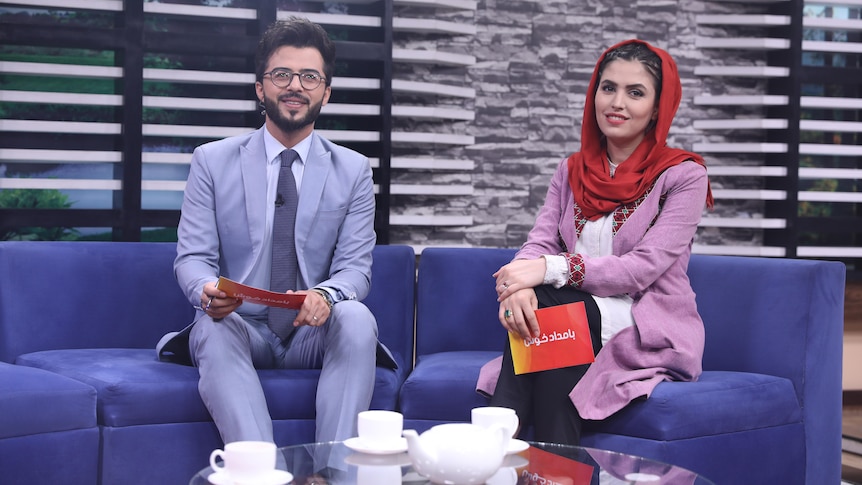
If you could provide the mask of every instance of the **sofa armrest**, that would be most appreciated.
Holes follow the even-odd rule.
[[[811,260],[694,255],[691,260],[688,273],[697,296],[698,310],[704,321],[706,329],[705,370],[734,370],[786,377],[792,381],[803,412],[809,474],[814,468],[813,463],[830,463],[840,466],[843,329],[845,270],[843,263]],[[806,483],[819,483],[824,478],[808,476]]]

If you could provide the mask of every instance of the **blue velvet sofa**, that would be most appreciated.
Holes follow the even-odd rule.
[[[582,445],[644,456],[694,470],[718,484],[836,484],[840,482],[843,312],[845,268],[842,263],[786,259],[693,255],[688,272],[706,328],[704,374],[694,383],[661,382],[649,399],[635,403],[603,422],[587,422]],[[469,421],[471,408],[488,404],[474,389],[480,366],[500,353],[507,339],[497,319],[497,306],[491,274],[512,258],[514,249],[428,248],[421,255],[417,277],[416,358],[414,369],[402,386],[399,406],[407,427],[423,430],[440,422]]]
[[[208,464],[209,452],[222,446],[216,429],[198,395],[196,368],[158,361],[154,346],[164,333],[181,329],[194,317],[191,304],[184,299],[173,276],[174,243],[71,242],[0,242],[0,483],[56,483],[90,485],[183,484]],[[409,246],[377,246],[374,251],[372,291],[365,301],[376,316],[381,340],[387,345],[399,366],[397,370],[379,367],[372,408],[395,409],[399,389],[412,367],[415,265],[415,254]],[[286,445],[313,441],[315,393],[319,370],[260,371],[273,418],[277,444]]]
[[[183,328],[194,313],[178,289],[171,270],[176,245],[172,243],[0,242],[0,479],[1,483],[130,484],[184,484],[206,464],[210,451],[221,446],[218,434],[198,395],[196,369],[157,360],[153,346],[165,332]],[[588,423],[582,444],[640,455],[692,469],[719,484],[838,484],[840,473],[841,373],[843,326],[844,266],[833,262],[695,255],[688,270],[706,326],[705,373],[697,383],[661,383],[648,401],[637,402],[605,421]],[[374,256],[372,291],[366,302],[377,317],[381,338],[399,364],[398,370],[379,368],[372,408],[401,410],[407,426],[421,431],[437,423],[470,420],[470,409],[488,402],[473,390],[480,366],[500,353],[507,338],[499,324],[491,274],[513,257],[514,249],[428,248],[420,255],[417,277],[415,252],[407,246],[377,246]],[[314,394],[318,371],[260,371],[271,409],[278,445],[313,441]]]

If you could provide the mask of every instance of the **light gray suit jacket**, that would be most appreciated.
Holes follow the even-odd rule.
[[[193,155],[178,230],[178,253],[174,265],[177,281],[191,304],[198,305],[204,285],[222,276],[245,284],[262,250],[266,220],[266,185],[266,158],[263,127],[254,132],[208,143],[196,148]],[[368,294],[370,287],[372,251],[376,243],[374,228],[375,203],[371,168],[367,158],[356,152],[328,141],[314,133],[305,165],[297,210],[295,238],[300,274],[297,289],[325,286],[339,291],[346,299],[361,300]],[[190,325],[180,332],[171,333],[162,338],[157,347],[159,358],[188,364],[188,337]]]

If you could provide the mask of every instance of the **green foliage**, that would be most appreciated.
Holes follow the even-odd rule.
[[[72,203],[68,201],[68,196],[56,190],[16,189],[8,189],[0,191],[0,208],[15,209],[67,209],[71,207]],[[35,227],[11,227],[0,225],[0,240],[72,240],[77,239],[77,231],[72,228],[64,227],[53,227],[49,228]]]

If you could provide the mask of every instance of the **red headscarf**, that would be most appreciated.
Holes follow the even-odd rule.
[[[663,171],[687,160],[692,160],[705,166],[703,158],[698,154],[666,146],[666,139],[673,119],[681,100],[681,84],[676,64],[667,52],[640,40],[633,39],[618,43],[604,52],[597,63],[588,88],[582,125],[581,150],[568,158],[569,180],[575,201],[587,219],[594,220],[612,211],[619,206],[635,201],[647,191]],[[616,169],[614,177],[610,177],[606,161],[606,150],[605,141],[596,121],[595,95],[599,79],[599,67],[608,52],[629,43],[641,43],[661,58],[662,83],[655,127],[649,131],[632,154]],[[713,205],[712,190],[708,190],[706,204],[710,209]]]

